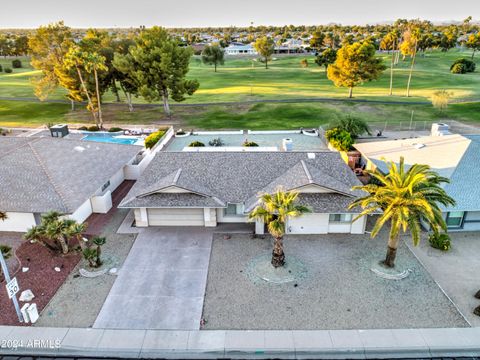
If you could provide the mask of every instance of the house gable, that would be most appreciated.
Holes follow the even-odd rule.
[[[290,190],[295,190],[299,192],[300,193],[336,193],[336,191],[320,186],[316,184],[309,184],[295,188],[289,189]]]

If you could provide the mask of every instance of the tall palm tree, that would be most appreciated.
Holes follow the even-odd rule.
[[[368,194],[354,201],[349,205],[350,209],[359,206],[364,210],[354,220],[366,215],[378,212],[382,212],[376,222],[371,234],[372,239],[376,236],[386,223],[390,221],[390,229],[387,254],[383,264],[388,267],[393,267],[399,242],[400,231],[411,233],[414,245],[417,246],[420,240],[422,222],[428,224],[433,231],[446,230],[446,224],[439,205],[448,206],[456,205],[454,199],[449,196],[441,186],[441,184],[450,182],[447,178],[441,177],[427,165],[416,164],[405,170],[404,158],[402,156],[398,166],[393,162],[387,163],[389,172],[385,175],[377,170],[368,172],[380,185],[371,184],[356,186],[352,189],[364,191]]]
[[[287,220],[293,218],[301,216],[302,214],[310,212],[310,209],[297,203],[298,192],[292,191],[285,191],[281,188],[277,188],[276,192],[273,194],[266,193],[259,196],[259,204],[249,215],[249,220],[259,220],[266,224],[269,232],[274,237],[274,244],[271,263],[276,268],[285,265],[285,258],[283,246],[283,237],[285,234]]]

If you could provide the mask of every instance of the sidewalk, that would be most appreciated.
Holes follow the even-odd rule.
[[[1,355],[27,355],[63,357],[67,356],[84,357],[149,358],[206,359],[210,358],[247,359],[255,358],[302,359],[315,358],[333,359],[338,358],[361,359],[369,358],[382,359],[392,358],[471,357],[480,356],[480,328],[438,329],[355,330],[287,331],[176,331],[154,330],[116,330],[64,328],[10,327],[0,326]]]

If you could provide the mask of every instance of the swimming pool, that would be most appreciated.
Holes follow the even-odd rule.
[[[108,143],[124,144],[135,145],[143,145],[143,140],[137,137],[110,134],[106,133],[91,133],[82,138],[82,140],[88,141]]]
[[[165,150],[168,151],[181,151],[193,141],[199,141],[205,144],[206,147],[209,147],[208,142],[216,138],[220,138],[224,143],[223,147],[241,147],[245,140],[252,141],[263,147],[277,147],[280,151],[282,144],[282,140],[286,138],[292,139],[293,145],[293,151],[314,151],[327,150],[326,146],[320,138],[316,136],[310,136],[298,133],[286,133],[264,134],[227,134],[216,133],[212,134],[191,135],[186,137],[174,137],[167,146]]]

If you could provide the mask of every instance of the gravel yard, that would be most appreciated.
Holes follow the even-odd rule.
[[[66,280],[45,309],[43,311],[39,320],[35,325],[37,326],[66,327],[91,327],[95,320],[117,276],[107,274],[94,278],[87,278],[79,276],[79,269],[84,268],[90,270],[86,265],[86,261],[82,259]],[[103,236],[107,236],[107,242],[102,248],[102,256],[106,267],[110,268],[114,266],[120,268],[123,262],[128,254],[133,243],[136,235],[132,234],[116,234],[116,231],[129,210],[117,209],[113,216],[103,230]]]
[[[206,321],[205,329],[350,329],[395,328],[465,327],[467,323],[406,246],[401,244],[397,257],[397,269],[411,269],[412,273],[404,280],[387,280],[379,277],[370,270],[371,266],[384,257],[387,244],[381,236],[374,240],[365,235],[342,235],[288,236],[285,241],[286,256],[293,256],[302,261],[308,268],[307,276],[298,282],[279,285],[264,283],[254,284],[246,275],[247,264],[254,258],[262,254],[271,252],[271,239],[252,239],[247,235],[233,235],[228,241],[221,236],[215,236],[211,255],[203,316]]]

